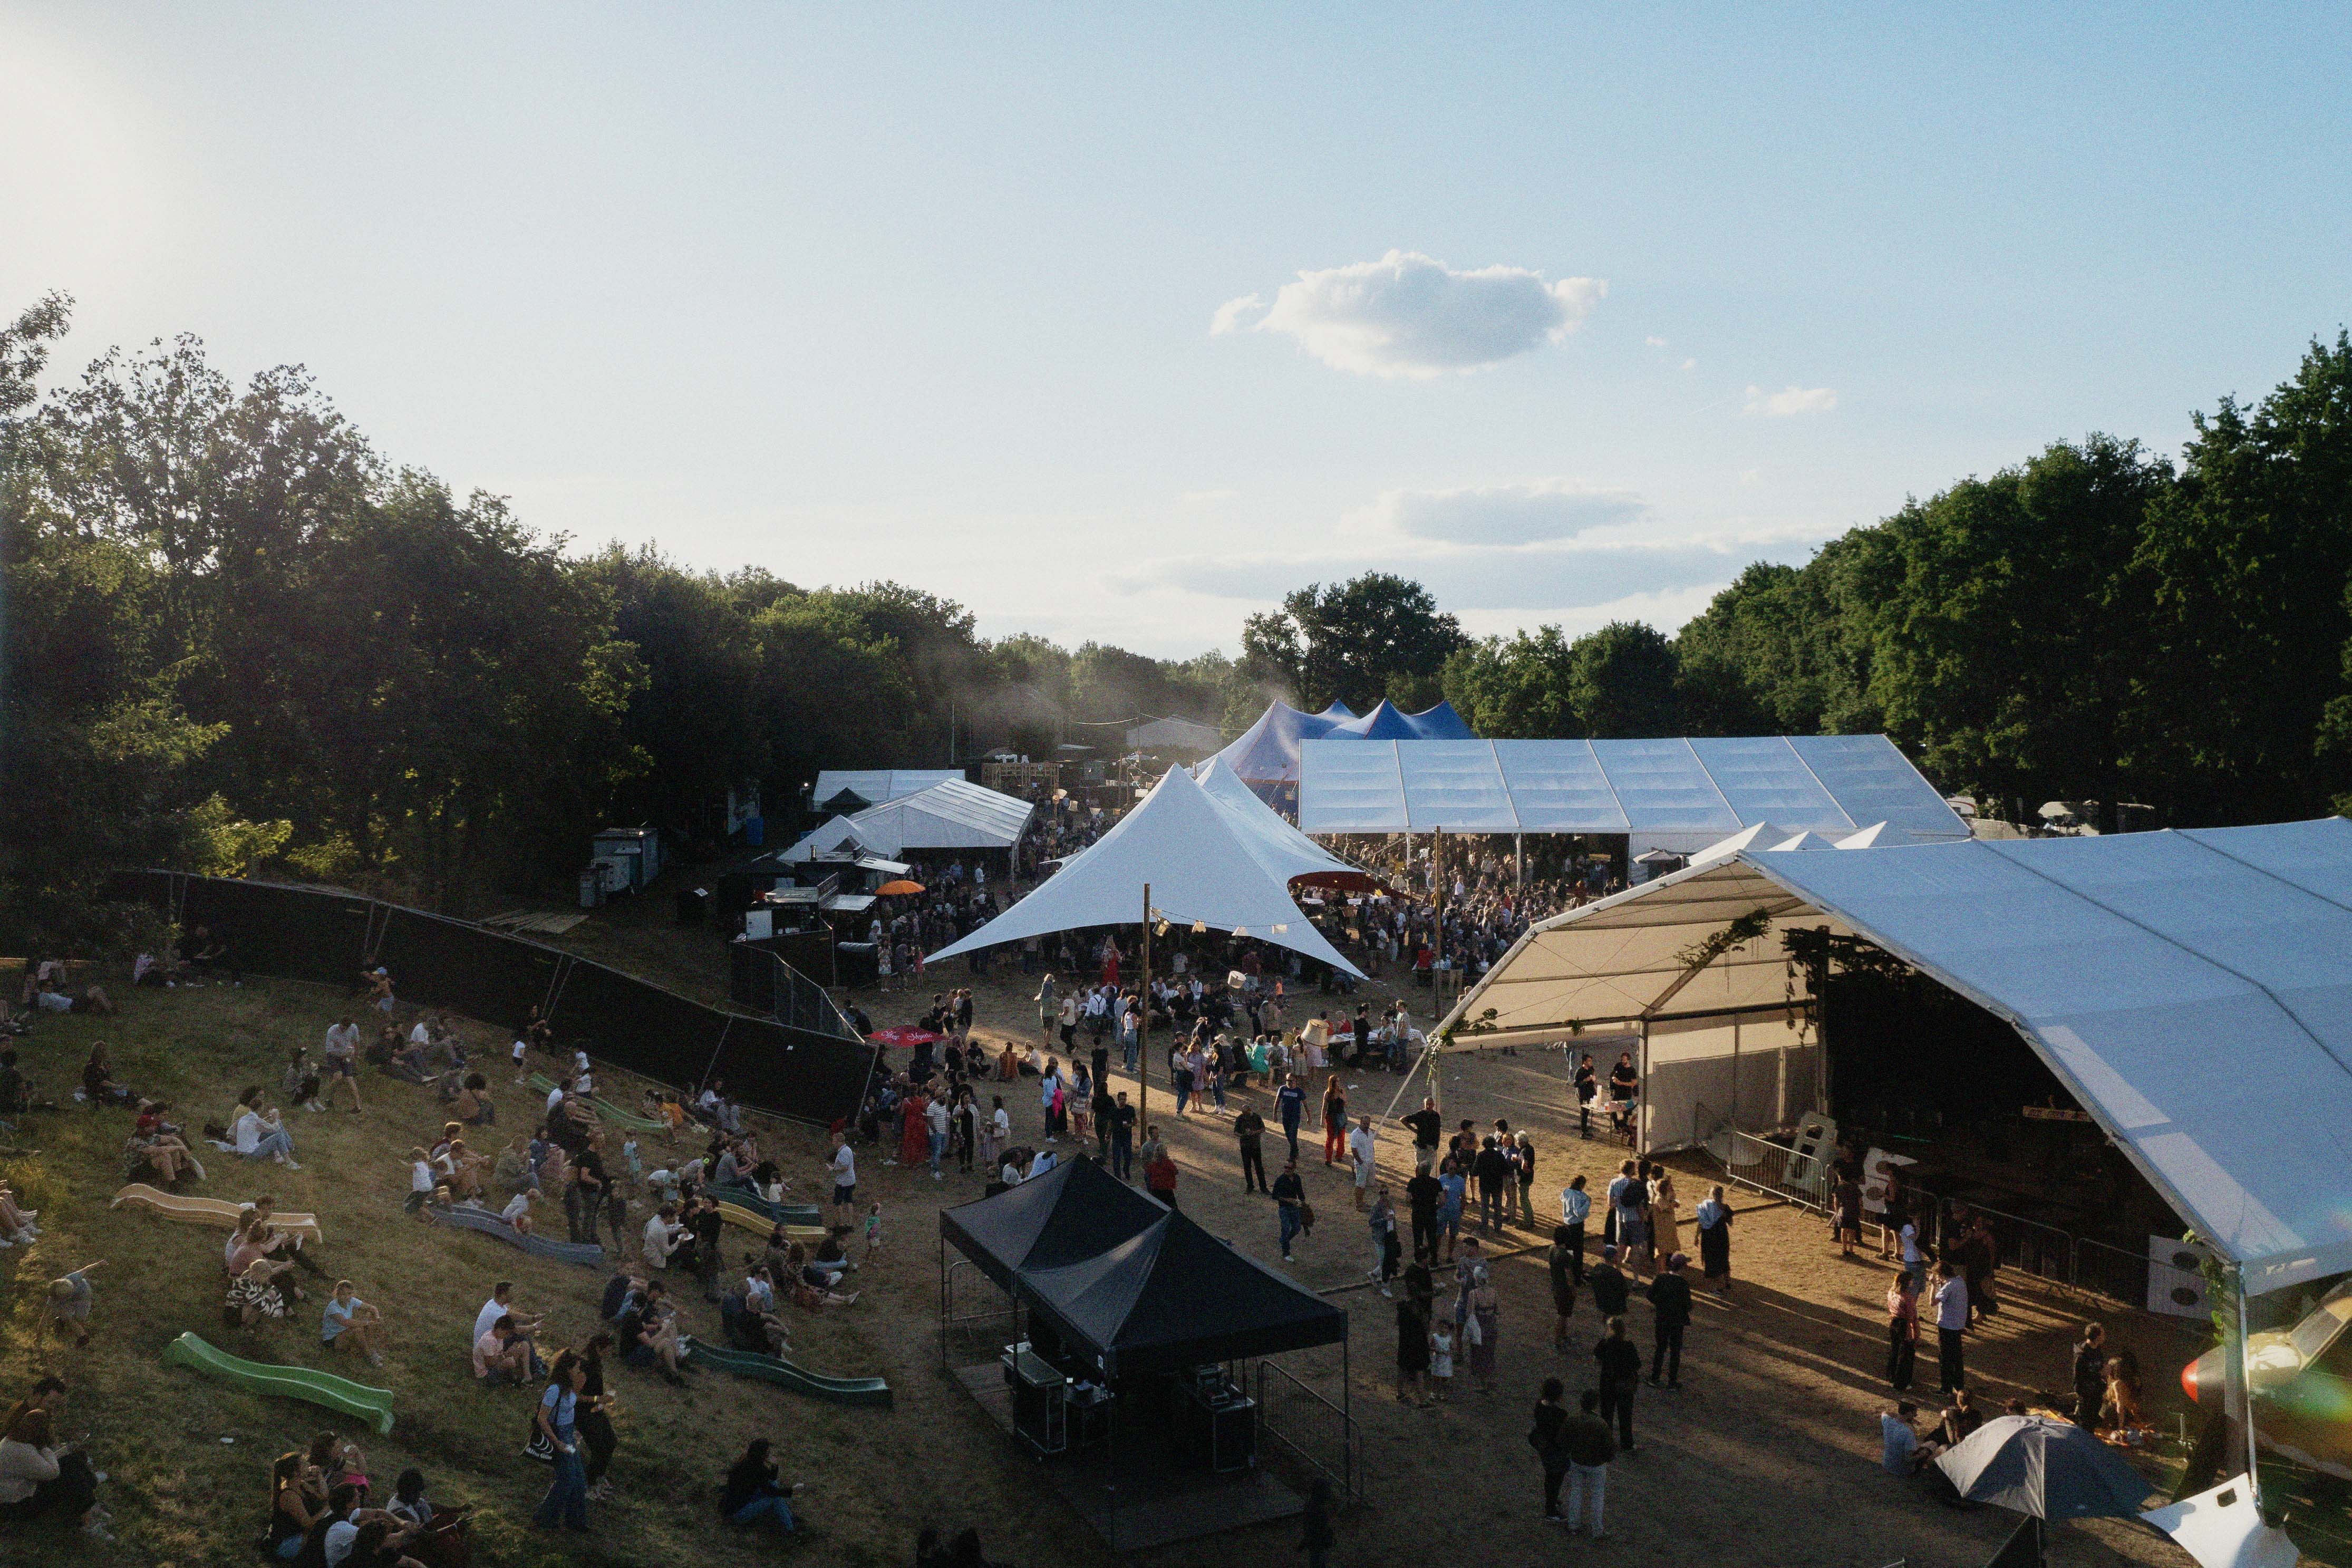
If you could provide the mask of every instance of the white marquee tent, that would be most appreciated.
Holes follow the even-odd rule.
[[[1219,800],[1182,768],[1171,768],[1148,796],[1100,838],[998,918],[931,956],[933,962],[1034,935],[1142,921],[1144,887],[1150,884],[1153,909],[1175,923],[1200,923],[1290,949],[1360,975],[1299,910],[1289,891],[1293,879],[1354,869],[1308,843],[1316,863],[1257,823],[1237,801]],[[1250,809],[1285,828],[1267,807],[1242,790]]]
[[[941,783],[964,780],[961,769],[924,770],[823,770],[818,773],[811,797],[818,809],[824,809],[845,790],[866,805],[883,805],[929,788]]]
[[[971,850],[1009,850],[1019,843],[1035,809],[1031,804],[953,776],[919,791],[824,823],[784,852],[785,860],[803,861],[852,841],[868,852],[895,859],[910,851]]]
[[[1802,831],[1839,839],[1880,824],[1878,845],[1967,839],[1969,826],[1883,734],[1626,740],[1304,741],[1300,746],[1299,826],[1309,834],[1426,832],[1484,834],[1625,834],[1633,857],[1654,848],[1686,855],[1761,822],[1781,825],[1783,837]]]
[[[2178,1212],[2241,1268],[2251,1295],[2352,1269],[2352,822],[2328,820],[2236,828],[1876,848],[1860,854],[1740,851],[1534,926],[1463,1000],[1448,1023],[1485,1020],[1484,1040],[1567,1039],[1569,1022],[1637,1025],[1644,1040],[1647,1131],[1656,1147],[1675,1147],[1709,1132],[1692,1124],[1696,1103],[1760,1124],[1810,1107],[1811,1062],[1789,1011],[1807,999],[1805,971],[1784,957],[1780,931],[1801,925],[1863,938],[2009,1022]],[[1760,935],[1708,958],[1703,946],[1743,916],[1769,921]]]

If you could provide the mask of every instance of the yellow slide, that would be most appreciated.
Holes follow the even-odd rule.
[[[721,1201],[718,1205],[721,1216],[728,1223],[753,1232],[764,1237],[772,1233],[772,1223],[750,1210],[731,1203]],[[806,1242],[821,1241],[826,1234],[823,1226],[785,1226],[784,1233],[787,1239]]]
[[[241,1215],[240,1205],[224,1200],[173,1194],[145,1184],[134,1184],[121,1189],[109,1206],[118,1208],[128,1204],[174,1220],[234,1231]],[[280,1212],[274,1213],[270,1221],[277,1228],[312,1242],[323,1241],[319,1225],[312,1214]]]

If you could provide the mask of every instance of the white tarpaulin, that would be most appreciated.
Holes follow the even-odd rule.
[[[1674,875],[1531,928],[1455,1011],[1500,1033],[1560,1037],[1567,1023],[1783,1007],[1805,979],[1786,962],[1780,931],[1798,924],[1861,936],[2010,1022],[2182,1215],[2242,1268],[2250,1294],[2352,1269],[2352,823],[2331,819],[2252,827],[1874,848],[1863,853],[1782,854],[1752,851]],[[1738,917],[1760,910],[1773,927],[1691,973],[1685,954]]]
[[[1289,880],[1318,868],[1292,868],[1297,851],[1284,851],[1277,838],[1252,826],[1239,805],[1218,802],[1182,768],[1173,768],[1148,796],[1105,835],[1001,916],[930,957],[935,962],[984,947],[1069,930],[1141,922],[1143,889],[1150,884],[1153,908],[1171,921],[1231,931],[1304,953],[1352,974],[1360,974],[1307,919],[1290,897]],[[1315,855],[1329,868],[1345,866],[1318,848]],[[1271,819],[1273,814],[1252,796],[1250,805]]]
[[[847,817],[834,817],[784,852],[786,860],[804,860],[852,840],[865,849],[890,858],[910,851],[1009,849],[1018,843],[1035,808],[1029,803],[970,783],[957,776],[886,803],[872,805]]]

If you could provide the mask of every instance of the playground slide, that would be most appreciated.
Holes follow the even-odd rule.
[[[190,1332],[184,1332],[166,1346],[162,1360],[220,1380],[248,1392],[300,1400],[372,1423],[379,1436],[388,1436],[394,1428],[393,1394],[387,1390],[369,1387],[326,1373],[302,1367],[250,1362],[227,1354]]]
[[[602,1119],[636,1131],[660,1132],[668,1131],[666,1122],[626,1110],[603,1099],[592,1096],[588,1102]],[[556,1086],[553,1080],[541,1074],[533,1073],[530,1080],[533,1087],[542,1095],[551,1092]]]
[[[787,1205],[768,1202],[746,1184],[711,1187],[713,1195],[765,1219],[768,1225],[782,1223],[789,1226],[824,1227],[822,1210],[816,1205]]]
[[[687,1360],[690,1363],[773,1384],[800,1394],[835,1404],[887,1408],[892,1405],[892,1394],[886,1382],[879,1378],[842,1378],[814,1373],[773,1356],[711,1345],[696,1338],[687,1341]]]
[[[241,1215],[238,1203],[173,1194],[139,1183],[123,1187],[109,1205],[116,1209],[127,1204],[174,1220],[234,1231]],[[278,1229],[317,1243],[322,1239],[316,1217],[309,1214],[274,1212],[271,1222]]]
[[[459,1205],[445,1208],[428,1205],[421,1211],[435,1223],[472,1230],[499,1239],[532,1256],[602,1269],[607,1267],[607,1257],[601,1245],[565,1242],[520,1232],[487,1210]]]
[[[728,1223],[753,1232],[764,1237],[770,1235],[774,1223],[736,1203],[723,1200],[718,1204],[722,1218]],[[812,1243],[823,1240],[827,1233],[823,1226],[786,1225],[783,1231],[787,1239]]]

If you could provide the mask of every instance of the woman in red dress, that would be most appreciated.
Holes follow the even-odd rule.
[[[1116,990],[1119,984],[1121,953],[1115,941],[1107,941],[1101,973],[1101,983]]]
[[[919,1089],[910,1093],[901,1105],[902,1131],[900,1164],[910,1167],[929,1163],[929,1132],[925,1115],[929,1103],[929,1097]]]

